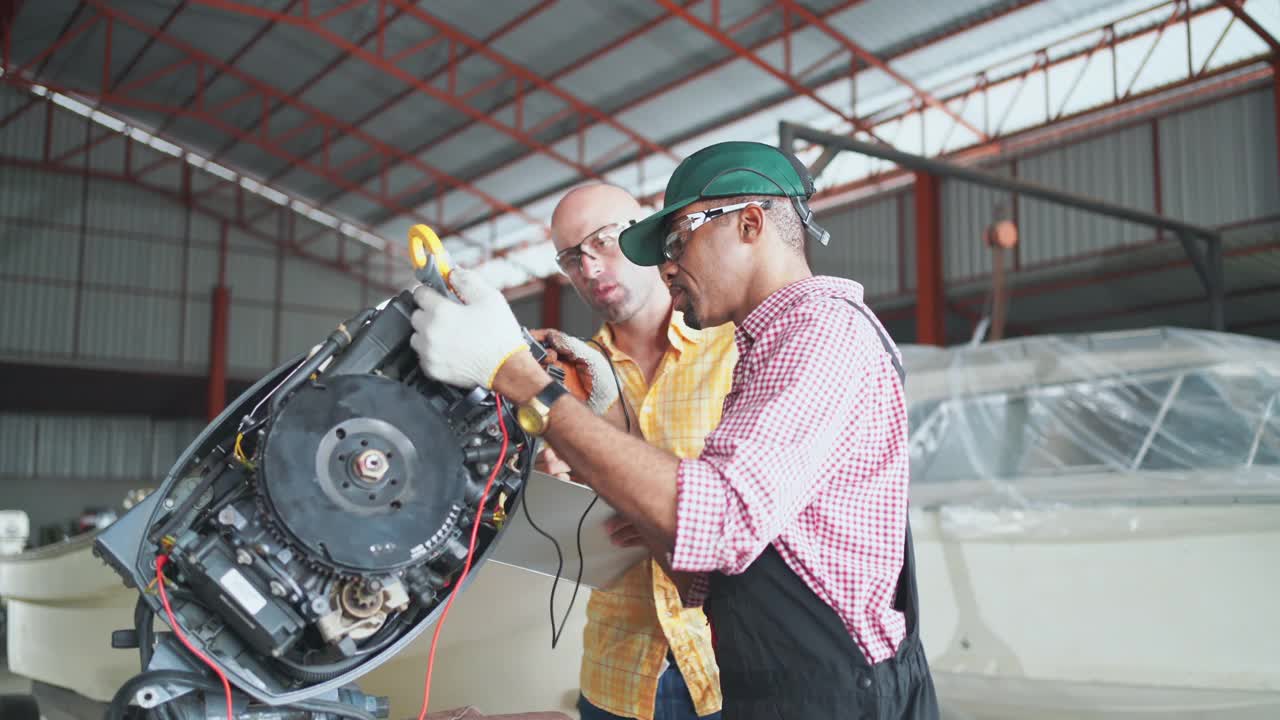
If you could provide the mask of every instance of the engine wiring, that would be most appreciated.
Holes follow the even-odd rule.
[[[494,394],[498,425],[502,438],[501,448],[497,462],[494,463],[480,500],[472,527],[467,556],[462,569],[454,583],[434,631],[429,653],[421,710],[417,720],[424,720],[428,711],[432,678],[439,637],[454,600],[461,589],[470,570],[476,547],[479,529],[482,523],[485,504],[495,481],[505,464],[510,439],[504,418],[504,410],[501,397]]]
[[[141,591],[134,617],[142,669],[119,694],[119,720],[128,715],[129,705],[143,700],[135,697],[145,680],[182,685],[201,692],[185,701],[212,703],[219,686],[225,695],[227,720],[238,717],[234,703],[240,703],[239,712],[256,712],[259,708],[294,709],[327,716],[371,720],[373,716],[343,702],[297,702],[286,706],[260,705],[239,686],[233,693],[231,679],[241,680],[234,665],[224,671],[217,661],[219,649],[190,623],[191,607],[201,608],[215,616],[220,610],[211,610],[193,588],[204,588],[193,579],[199,569],[189,569],[175,538],[190,537],[176,531],[183,526],[213,521],[219,509],[247,496],[262,481],[256,472],[267,464],[263,452],[268,431],[260,429],[274,421],[276,406],[289,399],[295,384],[317,376],[303,373],[318,353],[314,351],[291,369],[282,368],[271,377],[285,376],[268,390],[263,380],[252,399],[247,392],[235,409],[254,403],[250,412],[237,418],[226,412],[215,428],[222,435],[213,442],[213,425],[188,449],[165,480],[146,521],[146,538],[151,541],[128,549],[130,555],[124,560]],[[456,554],[449,561],[456,574],[450,584],[438,591],[447,593],[430,646],[420,718],[424,718],[428,708],[438,641],[456,596],[464,587],[480,553],[479,528],[486,524],[486,539],[492,526],[501,530],[512,497],[493,491],[502,487],[497,481],[504,468],[528,477],[537,444],[506,422],[510,401],[495,395],[480,404],[497,409],[497,427],[489,426],[488,453],[500,433],[501,446],[476,508],[464,563],[458,568]],[[148,670],[158,645],[166,645],[166,653],[178,649],[156,641],[150,622],[162,611],[177,642],[201,664],[213,672],[173,674],[169,671]],[[430,612],[393,613],[378,633],[358,645],[352,659],[356,661],[388,649],[398,638],[405,627],[414,625]],[[185,705],[141,711],[143,716],[169,717],[185,711]],[[296,581],[266,556],[266,566],[301,595]],[[311,657],[309,649],[298,664],[303,670],[327,669],[331,666],[309,664],[328,657]],[[290,682],[319,682],[314,678],[301,678],[281,668],[269,668]],[[581,531],[586,511],[578,524],[579,586],[583,572]],[[404,381],[415,382],[422,378],[420,366],[415,362]],[[291,658],[281,657],[271,659],[287,666]],[[206,711],[221,716],[215,705]],[[340,326],[349,344],[352,337]],[[497,513],[485,509],[498,504]]]
[[[555,600],[558,584],[562,577],[564,564],[564,554],[557,540],[534,521],[528,509],[528,488],[526,485],[521,503],[526,520],[537,533],[552,543],[557,555],[557,570],[554,576],[549,598],[549,611],[552,636],[551,648],[555,649],[566,626],[580,588],[585,561],[582,546],[582,529],[586,518],[599,499],[598,495],[594,496],[580,516],[576,528],[576,545],[579,561],[579,566],[571,598],[558,627],[555,615]],[[596,345],[609,364],[622,407],[626,431],[629,435],[632,429],[632,424],[623,395],[621,382],[615,365],[608,352],[600,342],[594,338],[586,340]]]
[[[227,720],[233,720],[232,693],[228,679],[223,671],[207,656],[192,645],[179,625],[173,612],[166,591],[164,569],[168,562],[169,557],[166,553],[156,557],[156,576],[158,592],[170,626],[176,637],[187,650],[210,668],[220,681],[225,695]]]
[[[501,439],[501,448],[482,492],[472,527],[465,561],[453,582],[433,633],[425,675],[423,699],[418,720],[424,720],[428,711],[438,642],[453,603],[469,576],[476,554],[480,526],[485,524],[486,505],[496,501],[501,507],[502,499],[492,500],[490,495],[511,451],[511,434],[507,426],[503,399],[495,393],[493,397]],[[225,696],[227,720],[235,718],[231,685],[227,675],[209,656],[197,649],[178,621],[171,604],[171,597],[182,598],[188,595],[181,587],[170,587],[165,572],[171,558],[173,539],[166,533],[154,558],[154,576],[143,595],[157,594],[174,636],[186,650],[211,670],[219,682]],[[557,553],[558,563],[549,598],[549,611],[552,634],[551,648],[556,647],[567,624],[581,587],[585,561],[582,542],[582,533],[586,518],[599,500],[595,494],[580,515],[576,529],[576,543],[579,560],[573,591],[563,615],[557,623],[555,602],[559,583],[564,575],[565,554],[556,539],[536,524],[530,513],[526,498],[518,498],[524,506],[524,514],[533,529],[552,543]],[[241,419],[233,440],[230,454],[236,463],[250,472],[256,469],[256,450],[250,437],[250,453],[246,453],[243,444],[244,437],[266,422],[267,418],[252,418],[263,404],[271,400],[291,377],[298,374],[300,365],[277,387],[260,399],[252,411]],[[325,711],[354,718],[368,717],[359,711],[346,713],[338,703],[321,703],[308,707],[301,702],[293,707],[314,712]],[[593,338],[588,341],[599,347],[609,364],[619,399],[623,396],[622,384],[614,362],[600,342]],[[376,637],[358,655],[362,656],[383,650],[385,645]],[[143,641],[147,646],[142,653],[144,676],[152,638],[148,632]],[[632,431],[632,420],[624,400],[622,408],[627,432]],[[221,472],[201,481],[199,490],[204,491],[220,476]],[[536,452],[536,444],[531,441],[520,453],[529,452],[530,463]],[[171,513],[176,520],[190,510],[184,501],[183,512]],[[210,679],[205,689],[212,693],[218,687]],[[203,493],[197,492],[186,500],[191,501]],[[221,451],[226,458],[226,445],[221,445]],[[154,521],[158,508],[151,513]],[[405,620],[397,617],[395,625]]]
[[[243,432],[237,433],[234,445],[234,456],[242,465],[248,469],[253,470],[255,466],[247,457],[242,448]]]

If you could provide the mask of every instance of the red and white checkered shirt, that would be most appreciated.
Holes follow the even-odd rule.
[[[702,573],[686,598],[687,604],[700,605],[708,592],[708,573],[742,574],[772,542],[787,565],[826,603],[834,609],[867,659],[873,663],[892,657],[905,635],[905,617],[892,607],[904,556],[908,495],[908,439],[905,394],[894,365],[870,320],[845,300],[862,304],[862,286],[851,281],[817,275],[777,290],[749,314],[735,332],[740,355],[720,424],[707,438],[700,457],[680,461],[678,472],[677,531],[671,563],[674,570]]]

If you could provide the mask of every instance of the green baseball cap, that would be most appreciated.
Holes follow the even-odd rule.
[[[621,232],[620,243],[623,253],[631,262],[644,266],[660,265],[664,260],[663,245],[668,217],[695,202],[702,199],[757,195],[807,198],[813,191],[812,180],[797,159],[776,147],[756,142],[730,141],[708,146],[687,157],[674,171],[666,187],[663,208]]]

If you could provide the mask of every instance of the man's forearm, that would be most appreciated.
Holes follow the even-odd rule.
[[[611,506],[621,514],[631,519],[648,539],[660,543],[665,553],[673,550],[676,525],[676,477],[678,458],[616,428],[597,417],[584,405],[571,398],[565,398],[554,405],[546,438],[562,458]]]
[[[614,427],[611,423],[598,417],[582,403],[571,397],[563,397],[554,404],[545,439],[581,480],[585,480],[610,506],[629,519],[652,541],[669,552],[674,546],[676,523],[676,478],[678,458]],[[551,379],[527,354],[509,359],[495,379],[495,388],[515,402],[524,403]]]

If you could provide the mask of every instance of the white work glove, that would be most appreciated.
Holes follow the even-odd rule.
[[[603,415],[619,399],[618,386],[608,359],[598,350],[580,339],[556,330],[546,330],[539,334],[544,336],[538,340],[554,350],[558,358],[574,367],[588,395],[586,402],[590,409],[597,415]]]
[[[414,290],[414,297],[419,309],[412,313],[411,321],[414,331],[410,346],[417,352],[422,369],[429,376],[445,383],[466,388],[480,386],[492,390],[494,378],[506,360],[519,352],[528,350],[519,325],[506,300],[498,289],[490,285],[477,273],[456,268],[450,273],[449,282],[465,304],[459,304],[423,284]]]

